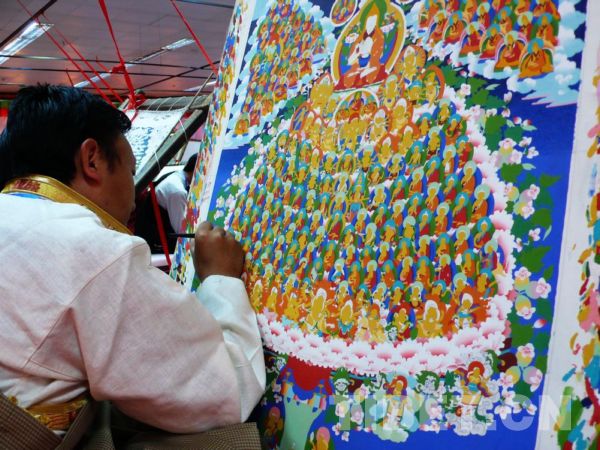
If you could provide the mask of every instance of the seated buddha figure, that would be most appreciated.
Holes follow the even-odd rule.
[[[483,59],[491,59],[495,57],[499,48],[503,42],[503,37],[497,24],[493,24],[487,31],[481,44],[480,53],[481,51],[480,58]]]
[[[471,218],[472,221],[477,221],[487,216],[493,212],[493,196],[490,195],[490,191],[489,186],[483,184],[478,186],[475,190],[474,194],[475,200],[473,204],[473,208]]]
[[[504,36],[508,33],[513,30],[513,22],[512,13],[509,7],[505,7],[500,9],[494,20],[494,23],[498,24],[501,32]]]
[[[429,71],[424,74],[423,78],[423,82],[425,93],[425,98],[427,102],[433,105],[436,104],[437,100],[443,95],[444,85],[444,78],[443,73],[440,72],[436,66],[435,71],[433,66]]]
[[[423,4],[419,14],[419,26],[424,28],[430,26],[433,20],[435,15],[442,7],[440,4],[439,0],[426,0]]]
[[[534,38],[529,44],[520,62],[520,72],[519,77],[523,78],[539,76],[552,71],[553,67],[552,55],[550,50],[543,48],[543,42],[538,38]]]
[[[393,107],[391,111],[391,126],[390,132],[397,134],[412,121],[413,109],[413,104],[409,102],[404,98],[400,98]]]
[[[531,10],[531,0],[517,0],[517,3],[515,9],[515,13],[520,15]]]
[[[336,89],[351,89],[373,84],[381,81],[387,76],[386,65],[397,56],[401,43],[398,34],[399,17],[400,13],[390,7],[390,3],[382,0],[370,0],[364,4],[359,13],[347,27],[340,37],[342,45],[338,46],[333,62],[335,70],[339,72],[339,79],[336,85]]]
[[[442,315],[438,304],[433,300],[427,300],[425,303],[423,318],[417,323],[418,337],[429,338],[441,336],[442,332]]]
[[[444,32],[444,41],[447,43],[454,43],[459,42],[460,39],[466,26],[462,16],[461,12],[457,11],[450,16]]]
[[[504,37],[504,44],[500,49],[498,56],[498,59],[494,67],[494,71],[502,71],[505,67],[514,68],[519,66],[521,57],[525,49],[525,43],[519,39],[517,34],[515,31],[511,31]]]
[[[546,13],[550,14],[554,19],[559,20],[560,18],[560,14],[553,0],[536,0],[537,5],[534,7],[533,12],[534,17],[538,17]]]
[[[519,30],[521,34],[525,39],[529,40],[532,38],[532,34],[533,24],[532,26],[533,17],[532,12],[526,11],[519,15],[517,19],[517,22],[519,26]]]
[[[378,91],[381,105],[386,109],[386,112],[391,112],[395,103],[399,97],[399,86],[398,77],[395,75],[390,75],[380,87]]]
[[[490,4],[486,1],[480,3],[477,9],[477,21],[481,26],[484,30],[489,28],[491,22],[490,13]]]
[[[377,305],[373,304],[370,309],[368,317],[368,336],[370,342],[379,343],[385,342],[386,338],[385,330],[381,320],[381,316],[380,311]]]
[[[448,21],[448,17],[446,12],[443,10],[435,14],[433,22],[430,28],[428,43],[434,45],[439,41],[443,40],[444,34]]]
[[[478,53],[480,49],[482,36],[483,36],[483,29],[479,23],[475,22],[471,22],[466,28],[465,36],[462,43],[460,54],[462,56],[468,55],[470,53]]]
[[[557,35],[558,31],[558,24],[552,17],[549,13],[544,13],[546,14],[541,15],[538,19],[534,21],[534,36],[542,40],[545,47],[551,49],[555,47],[558,43]]]
[[[406,307],[401,307],[394,313],[393,318],[393,324],[397,327],[398,333],[398,340],[401,341],[409,338],[411,329],[413,324],[412,324]]]
[[[462,17],[467,23],[473,20],[477,12],[478,5],[479,1],[477,0],[464,0],[462,7]]]

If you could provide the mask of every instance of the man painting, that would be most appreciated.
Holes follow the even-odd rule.
[[[7,126],[0,139],[0,259],[3,270],[0,276],[0,337],[5,348],[0,357],[0,390],[28,413],[48,407],[67,410],[88,395],[97,400],[109,400],[122,412],[138,421],[172,433],[193,433],[246,420],[264,390],[265,380],[264,360],[256,320],[240,277],[243,266],[243,249],[230,234],[205,222],[196,231],[194,263],[202,284],[198,291],[199,300],[159,270],[151,267],[149,247],[142,239],[130,235],[125,226],[133,209],[135,160],[130,146],[123,134],[131,125],[124,113],[81,89],[41,85],[22,89],[11,105]],[[73,415],[67,415],[53,431],[60,434],[68,428]]]

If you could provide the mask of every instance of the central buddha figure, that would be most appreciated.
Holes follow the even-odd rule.
[[[335,90],[349,90],[379,83],[385,79],[391,71],[402,47],[405,34],[405,22],[403,12],[388,0],[372,0],[365,3],[354,18],[350,21],[341,34],[338,40],[332,62],[332,75],[335,80]]]

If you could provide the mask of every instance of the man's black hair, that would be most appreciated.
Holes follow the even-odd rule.
[[[76,169],[74,159],[84,139],[92,138],[97,141],[110,167],[120,159],[114,144],[118,136],[130,129],[131,123],[127,116],[100,98],[81,89],[70,87],[44,84],[22,88],[10,106],[6,128],[0,136],[0,189],[13,178],[34,174],[47,175],[67,184],[74,178]]]
[[[188,173],[192,173],[195,167],[197,159],[198,154],[193,154],[188,160],[185,165],[183,169],[183,171]]]

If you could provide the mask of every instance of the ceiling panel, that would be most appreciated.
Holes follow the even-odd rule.
[[[106,0],[113,28],[124,60],[129,61],[149,55],[174,42],[191,36],[169,0]],[[52,35],[63,44],[60,32],[99,72],[103,70],[96,60],[109,70],[117,65],[117,55],[98,2],[90,0],[20,0],[31,13],[51,3],[40,21],[53,24]],[[135,88],[143,87],[147,96],[194,95],[184,90],[199,85],[211,72],[203,55],[195,44],[167,52],[129,68]],[[0,98],[7,98],[14,94],[18,86],[40,82],[70,84],[67,71],[75,84],[85,79],[46,36],[41,36],[8,61],[0,66]],[[214,62],[219,60],[235,0],[181,0],[176,2]],[[0,0],[0,43],[12,34],[29,19],[17,0]],[[112,74],[106,81],[116,89],[124,88],[122,75]],[[65,48],[76,61],[78,57],[65,44]],[[81,60],[78,64],[93,76]],[[43,61],[37,57],[51,57]]]

